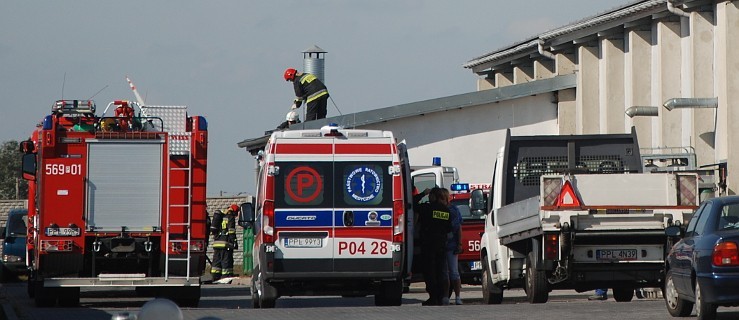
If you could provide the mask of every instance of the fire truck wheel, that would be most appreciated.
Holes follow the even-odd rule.
[[[30,299],[35,297],[35,286],[33,280],[32,282],[30,275],[29,278],[27,281],[27,293]]]
[[[395,281],[385,281],[381,282],[378,292],[375,295],[375,306],[399,306],[402,304],[403,282],[402,280],[397,280]]]
[[[43,288],[43,281],[35,281],[34,284],[34,300],[37,307],[53,307],[56,303],[57,297],[54,290],[56,288]]]
[[[503,299],[503,289],[494,285],[492,281],[491,269],[487,260],[487,257],[483,257],[482,283],[483,303],[488,304],[501,304]]]
[[[80,298],[80,288],[58,288],[57,293],[60,307],[75,307],[79,306]]]
[[[537,270],[533,264],[535,260],[535,252],[531,251],[528,255],[526,262],[525,284],[527,297],[530,303],[545,303],[548,299],[548,292],[546,275],[544,272]]]

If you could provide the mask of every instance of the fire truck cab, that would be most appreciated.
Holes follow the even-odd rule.
[[[412,256],[412,233],[413,217],[410,201],[409,168],[404,143],[397,144],[391,131],[344,129],[331,124],[318,130],[292,130],[272,133],[263,152],[258,157],[259,165],[255,209],[250,202],[242,206],[243,223],[253,223],[255,235],[253,251],[252,302],[254,308],[273,308],[277,299],[282,296],[333,295],[350,296],[374,295],[376,305],[401,305],[404,278],[409,272]]]
[[[203,117],[187,115],[185,106],[143,106],[127,101],[112,101],[105,110],[114,107],[114,116],[95,116],[95,102],[87,100],[59,100],[52,107],[52,111],[35,130],[29,140],[21,142],[23,176],[29,181],[27,263],[29,267],[28,292],[39,306],[78,305],[81,287],[135,287],[137,292],[167,297],[183,305],[196,306],[200,298],[200,277],[205,267],[206,216],[207,123]],[[139,115],[135,114],[134,106],[139,108]]]

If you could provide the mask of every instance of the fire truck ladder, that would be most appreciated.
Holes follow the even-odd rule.
[[[169,151],[176,155],[187,155],[179,158],[186,162],[182,167],[172,167],[171,161],[167,161],[168,165],[168,187],[167,194],[168,204],[166,215],[167,219],[166,240],[167,245],[165,261],[165,281],[170,278],[169,266],[171,261],[186,261],[186,269],[185,278],[190,279],[191,252],[190,247],[191,242],[192,202],[191,196],[192,192],[192,156],[189,150]],[[177,141],[177,144],[189,146],[191,138],[190,132],[182,132],[178,133],[170,133],[170,141]],[[171,228],[179,226],[185,227],[186,235],[185,239],[171,239]],[[183,185],[172,185],[172,177],[175,172],[184,172],[186,177]],[[171,193],[185,190],[184,203],[171,203]],[[184,246],[186,253],[186,257],[173,257],[170,255],[171,246],[181,250]],[[183,222],[172,222],[172,210],[182,211],[185,217]]]

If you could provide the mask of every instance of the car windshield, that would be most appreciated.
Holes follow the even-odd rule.
[[[722,209],[721,215],[719,219],[719,230],[739,229],[739,203],[735,204],[728,204],[723,206]]]
[[[7,224],[8,234],[12,236],[25,236],[27,232],[27,215],[16,214],[14,215],[10,215]]]

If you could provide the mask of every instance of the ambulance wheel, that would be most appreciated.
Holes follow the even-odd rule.
[[[528,255],[526,262],[525,284],[527,297],[530,303],[545,303],[548,299],[548,292],[546,274],[543,272],[536,269],[533,264],[535,260],[535,252],[531,251]]]
[[[260,308],[258,292],[257,293],[255,280],[257,275],[253,273],[250,290],[251,292],[251,298],[252,308],[256,309]]]
[[[399,306],[402,304],[403,284],[403,280],[397,280],[395,281],[385,281],[381,282],[378,292],[375,295],[375,306]]]
[[[263,276],[257,267],[252,277],[253,281],[253,291],[256,291],[256,300],[260,308],[274,308],[276,303],[277,297],[277,290],[263,279]],[[254,280],[255,276],[258,279]]]
[[[488,304],[501,304],[503,299],[503,289],[494,285],[492,281],[492,271],[489,266],[487,259],[487,257],[483,257],[482,283],[483,303]]]
[[[80,288],[76,287],[72,287],[70,288],[58,288],[57,293],[58,291],[57,297],[58,295],[59,305],[62,307],[75,307],[79,306],[80,298]]]

